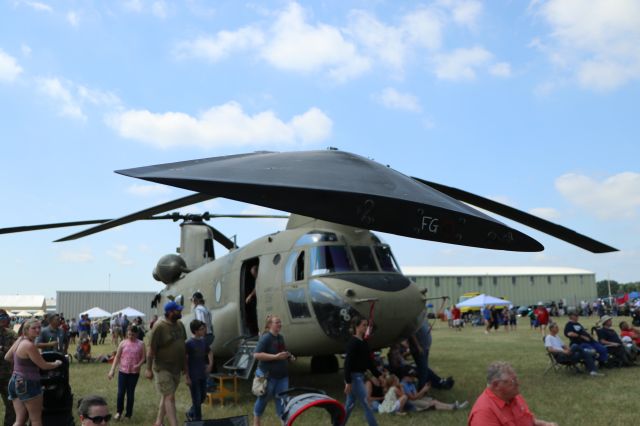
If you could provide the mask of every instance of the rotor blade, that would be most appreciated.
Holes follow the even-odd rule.
[[[459,200],[523,224],[594,253],[605,253],[619,251],[617,249],[560,225],[551,222],[520,210],[463,190],[428,181],[414,177],[415,180],[435,189],[443,193]]]
[[[211,225],[207,225],[212,231],[213,232],[214,240],[216,241],[228,250],[236,249],[238,248],[236,244],[230,239],[223,234]]]
[[[45,224],[34,225],[13,227],[4,228],[0,228],[0,234],[4,234],[24,232],[49,229],[87,225],[104,223],[109,221],[112,219],[94,219],[96,220],[91,220],[68,222],[64,222]]]
[[[366,158],[343,151],[327,150],[277,153],[265,152],[195,160],[115,171],[124,175],[263,206],[346,225],[423,239],[461,245],[512,251],[541,251],[544,247],[532,238],[459,201],[422,184],[403,174]]]
[[[136,212],[123,217],[106,222],[102,224],[54,241],[59,242],[73,240],[128,223],[143,219],[149,218],[156,214],[209,200],[216,197],[208,194],[197,193],[182,198],[171,201]]]

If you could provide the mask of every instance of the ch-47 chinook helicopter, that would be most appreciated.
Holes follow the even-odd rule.
[[[372,318],[376,326],[369,343],[374,348],[385,347],[414,331],[424,318],[425,295],[401,273],[389,246],[381,242],[372,230],[439,242],[509,251],[541,251],[544,247],[532,238],[503,224],[468,205],[473,205],[529,226],[595,253],[612,252],[616,249],[566,228],[488,199],[454,188],[410,177],[381,164],[351,153],[331,149],[323,151],[289,152],[261,152],[157,165],[117,171],[121,174],[197,192],[192,195],[113,220],[83,221],[0,229],[1,233],[100,223],[96,226],[56,241],[75,239],[140,219],[182,218],[180,253],[162,257],[154,271],[154,277],[166,285],[155,301],[160,308],[169,298],[183,304],[197,290],[202,292],[214,319],[215,339],[212,352],[219,357],[231,357],[246,346],[226,344],[236,338],[257,335],[268,313],[280,314],[290,352],[300,356],[312,356],[312,369],[328,371],[338,368],[334,354],[343,352],[350,320],[355,314]],[[161,213],[217,197],[222,197],[291,212],[286,229],[260,238],[240,248],[205,221],[209,216],[156,216]],[[216,258],[213,251],[214,240],[230,250],[228,254]],[[255,287],[257,304],[244,302]],[[259,265],[256,280],[249,271],[254,265]],[[186,305],[183,314],[187,321],[192,314]]]

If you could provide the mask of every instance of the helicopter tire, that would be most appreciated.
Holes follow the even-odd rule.
[[[311,361],[311,372],[314,374],[328,374],[335,373],[339,370],[338,360],[335,355],[320,355],[316,356],[312,356]]]

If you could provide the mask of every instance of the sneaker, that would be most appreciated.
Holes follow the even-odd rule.
[[[456,401],[454,403],[454,410],[456,410],[463,409],[467,407],[469,403],[466,400],[462,402]]]
[[[190,422],[191,421],[193,421],[193,417],[188,410],[185,414],[186,418],[186,420]]]
[[[594,376],[594,377],[598,376],[603,377],[601,376],[605,376],[605,374],[601,373],[599,373],[599,372],[594,370],[589,373],[590,376]]]
[[[113,416],[113,420],[117,422],[118,420],[119,422],[122,416],[121,413],[117,413]]]

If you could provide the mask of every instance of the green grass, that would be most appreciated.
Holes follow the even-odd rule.
[[[612,424],[634,424],[638,421],[635,406],[640,368],[605,370],[606,377],[593,377],[564,371],[543,373],[548,364],[540,333],[530,330],[527,319],[523,318],[517,331],[507,333],[501,329],[498,333],[485,335],[482,329],[467,327],[461,332],[453,331],[441,322],[434,326],[430,366],[442,376],[453,375],[456,381],[454,388],[448,391],[434,391],[433,396],[442,401],[467,400],[472,404],[485,387],[485,370],[490,361],[503,360],[512,363],[519,375],[521,391],[533,412],[542,419],[555,421],[562,425]],[[80,364],[76,362],[71,365],[71,385],[76,398],[91,393],[101,394],[107,398],[114,414],[117,382],[107,380],[108,364]],[[299,359],[291,368],[291,384],[323,389],[330,395],[344,402],[342,372],[329,375],[312,375],[308,373],[308,359]],[[465,425],[469,409],[459,412],[432,412],[412,413],[404,417],[377,415],[380,425]],[[141,377],[137,389],[133,420],[127,424],[148,426],[153,423],[159,399],[150,381]],[[241,381],[241,394],[239,404],[228,401],[224,407],[203,405],[204,418],[217,418],[251,413],[255,398],[251,395],[249,384]],[[310,410],[298,419],[295,425],[329,425],[328,417],[323,410]],[[177,395],[179,422],[184,421],[184,413],[191,404],[187,387],[181,383]],[[274,412],[274,404],[269,403],[263,425],[279,425]],[[348,425],[365,425],[364,416],[358,407]],[[93,348],[94,356],[112,349],[111,344]],[[595,320],[581,319],[582,324],[590,327]],[[567,320],[563,318],[559,323],[562,328]]]

